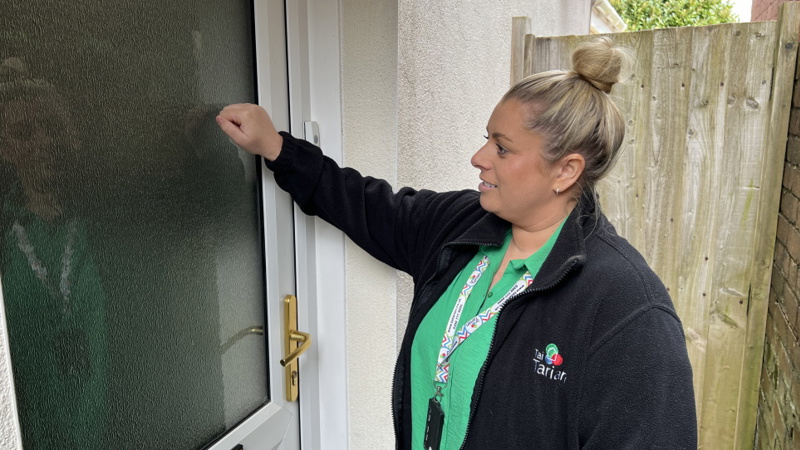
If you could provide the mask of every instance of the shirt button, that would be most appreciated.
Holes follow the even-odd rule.
[[[491,298],[493,296],[493,292],[490,291],[487,296],[489,298]]]

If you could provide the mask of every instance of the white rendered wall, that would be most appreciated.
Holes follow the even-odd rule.
[[[370,175],[389,179],[394,185],[439,190],[477,188],[478,174],[468,161],[483,142],[486,123],[496,103],[509,86],[511,22],[514,16],[532,17],[534,34],[545,36],[589,33],[591,0],[464,0],[452,3],[417,0],[341,0],[343,148],[345,164]],[[405,325],[412,289],[409,278],[374,261],[348,242],[346,263],[348,398],[351,449],[394,449],[390,409],[390,390],[395,358]]]
[[[343,0],[340,32],[342,43],[342,111],[344,164],[359,169],[365,174],[385,179],[397,185],[397,1]],[[396,354],[396,272],[373,259],[348,240],[345,247],[346,260],[347,354],[349,449],[394,449],[390,409],[391,376]]]
[[[22,448],[20,431],[16,411],[16,402],[13,385],[13,380],[10,362],[9,346],[5,316],[5,310],[2,292],[2,284],[0,284],[0,449],[5,449],[9,450]]]

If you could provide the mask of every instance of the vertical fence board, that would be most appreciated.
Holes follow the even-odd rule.
[[[617,166],[598,187],[604,211],[620,232],[638,248],[667,286],[684,325],[692,365],[700,431],[700,448],[752,448],[768,293],[790,99],[800,23],[800,7],[783,5],[781,22],[731,24],[703,27],[677,28],[610,35],[615,43],[634,50],[636,66],[628,83],[615,85],[612,95],[626,114],[626,137]],[[526,36],[525,75],[553,69],[569,69],[571,52],[577,44],[593,36],[538,38]]]
[[[693,76],[689,88],[689,95],[687,129],[684,135],[686,142],[686,163],[682,174],[685,188],[681,194],[682,211],[677,226],[682,232],[675,246],[685,254],[676,268],[678,280],[674,296],[688,300],[676,305],[686,333],[687,347],[692,367],[704,367],[707,353],[707,334],[710,306],[713,262],[712,258],[716,247],[713,243],[716,228],[713,224],[717,217],[715,192],[719,192],[720,169],[723,153],[715,151],[715,142],[721,142],[724,135],[725,103],[724,91],[720,86],[720,78],[724,79],[726,75],[725,61],[729,47],[723,37],[730,31],[723,27],[702,27],[693,29],[691,70],[692,74],[709,74],[709,76]],[[695,370],[694,377],[698,417],[702,417],[705,370]]]
[[[511,60],[510,83],[512,86],[523,78],[524,70],[525,46],[526,40],[525,36],[529,34],[532,26],[532,20],[527,17],[513,17],[512,22]]]
[[[682,254],[674,243],[682,231],[674,222],[681,215],[680,193],[684,190],[683,170],[686,151],[686,126],[688,119],[688,106],[689,98],[687,86],[691,84],[691,54],[692,32],[691,28],[672,28],[660,33],[654,33],[653,40],[651,80],[651,97],[644,100],[650,102],[650,114],[640,118],[650,131],[652,138],[649,146],[636,149],[643,152],[646,164],[643,174],[645,178],[644,195],[644,216],[640,222],[643,232],[642,240],[636,244],[651,265],[660,269],[659,275],[670,293],[675,298],[678,281],[676,268],[681,264]]]
[[[636,56],[636,63],[631,78],[626,83],[615,85],[611,94],[625,115],[626,121],[626,137],[621,149],[617,166],[598,187],[604,212],[615,225],[621,234],[636,242],[643,242],[643,229],[640,225],[644,216],[645,175],[643,175],[647,164],[646,156],[642,150],[651,147],[652,137],[639,122],[650,116],[652,92],[652,33],[627,33],[614,36],[617,43],[633,50]]]
[[[795,2],[781,3],[777,25],[777,41],[774,46],[773,72],[770,105],[764,105],[768,112],[766,149],[761,179],[762,200],[755,227],[761,231],[755,238],[751,295],[749,299],[747,328],[741,384],[736,431],[736,448],[748,448],[753,446],[756,422],[755,414],[743,414],[757,409],[768,302],[781,189],[782,175],[788,130],[800,31],[800,5]]]
[[[711,376],[706,377],[702,386],[702,404],[714,406],[704,408],[700,421],[700,441],[724,448],[734,448],[735,433],[729,433],[736,421],[746,336],[747,302],[751,287],[753,244],[756,233],[755,222],[761,198],[761,177],[767,118],[770,83],[763,83],[765,74],[771,73],[771,56],[774,46],[776,26],[774,22],[746,24],[746,28],[730,25],[722,27],[731,31],[725,37],[729,48],[724,65],[703,75],[718,81],[725,92],[724,134],[718,144],[718,150],[725,156],[720,160],[719,185],[715,192],[717,213],[716,250],[710,257],[713,269],[707,339],[708,357],[702,370]],[[752,55],[761,55],[760,61]]]
[[[531,72],[525,74],[526,76],[530,74],[536,73],[547,70],[553,67],[558,67],[562,65],[557,61],[551,61],[551,47],[554,46],[558,39],[554,38],[543,37],[534,39],[533,50],[534,58],[531,58],[530,63]]]
[[[525,36],[525,42],[524,46],[525,52],[523,60],[523,67],[524,69],[522,75],[523,79],[527,74],[535,73],[534,68],[534,62],[539,56],[536,50],[536,44],[538,40],[533,34],[529,34]]]

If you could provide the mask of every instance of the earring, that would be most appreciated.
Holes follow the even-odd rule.
[[[559,195],[560,191],[560,188],[556,188],[555,191],[556,195]]]

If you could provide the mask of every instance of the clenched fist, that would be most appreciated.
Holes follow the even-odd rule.
[[[225,107],[215,119],[221,128],[231,139],[238,146],[251,154],[260,155],[271,161],[275,160],[280,153],[283,141],[282,137],[275,128],[271,119],[266,111],[260,106],[252,104],[234,104]]]

